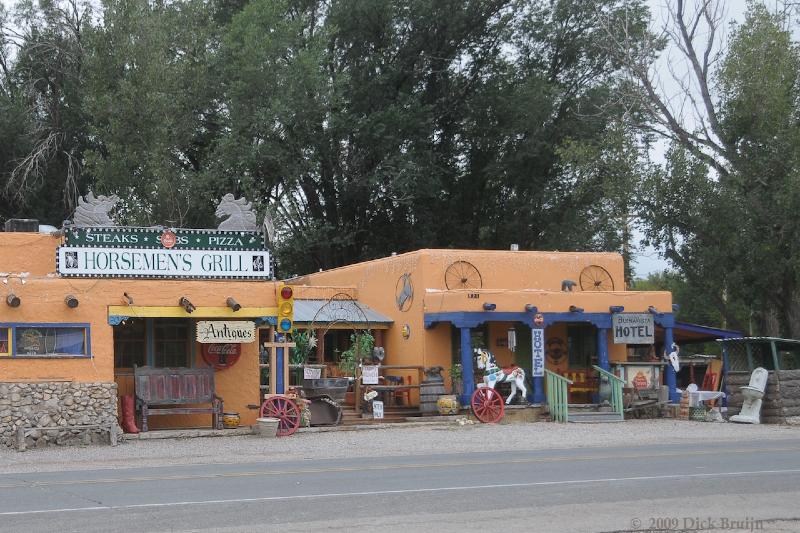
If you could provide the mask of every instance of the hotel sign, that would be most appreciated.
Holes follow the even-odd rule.
[[[532,328],[532,375],[535,377],[540,377],[544,375],[545,363],[545,348],[544,329],[540,328]]]
[[[655,342],[654,335],[654,318],[652,314],[617,313],[612,315],[613,342],[616,344],[652,344]]]
[[[230,343],[250,343],[255,341],[255,323],[251,321],[198,321],[196,329],[196,338],[199,343],[207,344]]]
[[[80,247],[147,248],[184,250],[197,249],[228,250],[263,250],[265,246],[263,233],[247,231],[229,231],[175,228],[171,229],[128,227],[79,227],[68,229],[65,236],[67,246]]]
[[[57,249],[57,272],[63,276],[76,277],[129,277],[152,278],[215,279],[271,279],[271,266],[269,252],[264,250],[252,251],[169,249],[144,249],[136,247],[118,247],[62,246]]]

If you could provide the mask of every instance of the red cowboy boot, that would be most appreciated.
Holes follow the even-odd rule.
[[[135,420],[135,403],[133,395],[125,395],[121,397],[122,403],[122,423],[121,425],[125,433],[138,434],[139,430],[136,425]]]

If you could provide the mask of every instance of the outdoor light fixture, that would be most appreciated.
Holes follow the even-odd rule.
[[[624,306],[610,306],[608,310],[612,313],[622,313],[624,310]]]
[[[6,300],[7,305],[14,308],[19,307],[21,303],[21,301],[19,297],[12,293],[8,293]]]
[[[134,303],[134,301],[132,297],[126,292],[124,292],[123,295],[124,300],[126,301],[127,305],[133,305]]]
[[[538,307],[532,304],[525,304],[525,311],[531,313],[537,313],[538,311]]]
[[[487,302],[483,304],[483,309],[486,311],[492,311],[496,309],[496,304]]]
[[[561,290],[564,292],[572,292],[573,288],[576,284],[576,282],[566,279],[568,280],[562,280],[561,286]]]
[[[190,302],[188,298],[184,296],[185,297],[181,297],[179,301],[179,305],[184,308],[184,309],[187,313],[191,313],[196,310],[196,307]]]
[[[241,309],[241,305],[232,297],[227,297],[226,302],[227,306],[229,307],[235,312],[239,311]]]
[[[65,297],[65,304],[70,308],[74,308],[78,307],[79,303],[78,299],[73,295],[70,294]]]
[[[649,306],[648,308],[648,312],[655,315],[655,314],[659,314],[659,312],[655,306]]]
[[[569,311],[572,313],[580,313],[584,312],[584,309],[576,306],[574,305],[570,305],[569,307]]]

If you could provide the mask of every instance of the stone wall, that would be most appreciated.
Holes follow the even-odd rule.
[[[107,383],[45,382],[31,383],[16,383],[0,382],[0,444],[15,446],[18,427],[39,428],[59,426],[64,429],[34,431],[27,439],[27,446],[45,446],[49,444],[66,444],[107,441],[108,437],[107,432],[99,429],[93,430],[71,430],[68,426],[117,423],[117,386],[115,382]]]
[[[780,371],[770,371],[764,397],[762,401],[761,418],[762,423],[776,423],[781,424],[786,423],[788,418],[800,417],[800,370],[784,370]],[[739,388],[749,384],[751,372],[728,372],[728,390],[730,395],[728,402],[729,415],[734,415],[740,412],[743,402],[743,397]]]

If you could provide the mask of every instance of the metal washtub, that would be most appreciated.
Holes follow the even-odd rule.
[[[318,379],[304,379],[303,388],[307,398],[313,398],[319,396],[328,396],[333,400],[337,402],[343,402],[345,398],[345,394],[349,386],[349,378],[322,378]]]

